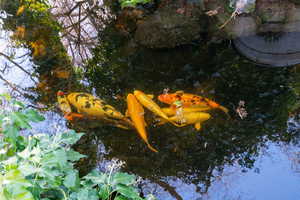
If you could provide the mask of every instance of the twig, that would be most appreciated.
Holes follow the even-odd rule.
[[[31,77],[34,76],[27,71],[20,65],[14,61],[8,56],[5,54],[1,52],[0,51],[0,55],[1,55],[7,59],[8,60],[15,65],[25,73],[28,75],[29,75],[30,79],[36,84],[38,83]]]
[[[6,83],[8,85],[14,90],[18,92],[19,94],[23,95],[23,93],[16,87],[18,86],[16,86],[12,83],[11,83],[4,78],[0,75],[0,79]]]

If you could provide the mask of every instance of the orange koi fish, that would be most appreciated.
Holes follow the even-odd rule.
[[[217,103],[216,102],[204,97],[192,94],[186,93],[185,93],[182,91],[178,91],[174,93],[168,93],[162,94],[158,96],[158,100],[162,102],[173,106],[177,104],[178,102],[181,106],[186,107],[207,107],[221,109],[223,112],[228,113],[228,109],[224,107]]]
[[[149,149],[155,152],[159,152],[156,149],[151,146],[148,140],[147,133],[145,128],[146,124],[144,118],[144,110],[142,106],[138,101],[134,95],[130,93],[131,94],[128,94],[127,98],[128,114],[132,121],[134,125],[134,126],[142,139],[144,140],[147,145]]]

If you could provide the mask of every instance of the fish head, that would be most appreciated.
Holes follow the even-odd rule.
[[[176,100],[173,96],[172,94],[162,94],[158,96],[158,100],[162,102],[167,104],[171,104]]]
[[[64,96],[66,94],[62,91],[60,90],[57,92],[57,96]]]
[[[146,95],[144,93],[138,90],[134,90],[134,94],[133,92],[134,96]]]

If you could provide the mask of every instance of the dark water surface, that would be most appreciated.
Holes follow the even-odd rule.
[[[36,125],[39,131],[54,133],[56,129],[73,128],[87,133],[74,148],[90,157],[77,165],[83,175],[93,168],[105,169],[113,158],[125,162],[121,170],[141,177],[140,188],[143,194],[153,193],[158,199],[211,200],[239,199],[278,200],[287,199],[291,200],[300,199],[299,113],[299,67],[279,68],[269,68],[257,66],[237,54],[228,40],[217,44],[200,44],[160,50],[130,49],[124,45],[120,48],[112,48],[104,52],[97,48],[94,52],[94,57],[81,72],[67,79],[51,81],[53,70],[45,70],[32,80],[13,65],[2,76],[19,85],[25,95],[15,94],[43,111],[47,119],[44,123]],[[179,128],[169,124],[157,127],[152,125],[153,115],[146,110],[147,127],[150,143],[160,152],[154,153],[150,151],[134,130],[127,131],[101,124],[82,123],[70,124],[62,116],[57,107],[55,94],[59,89],[69,92],[86,91],[104,99],[124,113],[126,109],[126,95],[136,89],[141,90],[156,97],[167,88],[172,92],[179,90],[208,97],[228,108],[230,117],[218,110],[208,111],[213,117],[202,125],[202,130],[198,132],[191,126]],[[240,101],[244,102],[247,115],[242,119],[237,111]],[[33,65],[27,61],[21,64],[30,71]],[[1,83],[0,88],[2,93],[7,87]],[[20,55],[27,50],[18,50]],[[5,60],[1,60],[4,67]]]

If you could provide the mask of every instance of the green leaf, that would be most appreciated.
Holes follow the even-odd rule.
[[[10,102],[11,98],[10,94],[6,93],[2,93],[4,94],[0,94],[0,96],[4,97],[8,102],[9,100]]]
[[[76,143],[81,137],[81,136],[85,134],[81,133],[77,133],[73,130],[71,130],[67,132],[61,134],[61,139],[63,143],[71,145]]]
[[[25,105],[21,102],[16,100],[12,100],[12,103],[15,107],[24,109],[25,107]]]
[[[128,198],[135,199],[140,199],[138,192],[132,187],[127,186],[122,184],[120,184],[116,185],[116,187],[115,191],[116,191],[124,196]]]
[[[77,193],[77,198],[75,199],[82,200],[98,200],[99,198],[95,189],[83,188]]]
[[[108,199],[112,191],[112,189],[109,185],[105,185],[101,187],[99,193],[99,195],[102,200],[104,200]]]
[[[68,171],[68,172],[64,180],[63,184],[68,188],[72,190],[76,190],[79,186],[79,178],[78,171],[76,170],[71,170],[73,171]]]
[[[60,167],[62,169],[68,166],[67,158],[67,154],[65,150],[61,149],[59,149],[57,150],[49,153],[44,156],[43,155],[42,162],[41,160],[43,166],[47,167]]]
[[[12,112],[10,115],[11,118],[14,124],[16,124],[18,127],[23,128],[31,128],[31,127],[28,122],[28,120],[25,115],[19,112]]]
[[[86,157],[86,156],[79,153],[73,150],[69,150],[68,152],[67,150],[67,159],[71,161],[77,161],[82,158]]]
[[[127,200],[129,199],[124,196],[120,195],[116,197],[115,196],[114,200]]]
[[[15,169],[9,171],[5,174],[4,178],[6,181],[6,183],[14,184],[18,184],[17,183],[23,186],[31,186],[31,184],[27,181],[19,170]]]
[[[35,166],[28,163],[25,163],[21,165],[18,168],[22,173],[24,176],[27,176],[40,172],[40,168],[35,167]]]
[[[16,144],[16,137],[17,139],[19,129],[15,126],[7,126],[9,127],[5,127],[4,132],[5,135],[10,139],[13,144]]]
[[[27,117],[29,119],[34,122],[39,122],[45,120],[45,118],[36,111],[32,109],[27,109],[29,110],[26,110],[25,114]]]
[[[114,174],[112,178],[112,185],[122,184],[127,185],[131,185],[135,183],[135,176],[133,175],[129,175],[131,174],[117,172],[117,173]]]
[[[107,175],[107,174],[97,172],[99,171],[94,170],[93,171],[89,173],[89,174],[84,177],[84,179],[92,181],[95,184],[102,185],[107,183],[108,176]]]

